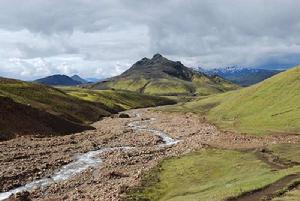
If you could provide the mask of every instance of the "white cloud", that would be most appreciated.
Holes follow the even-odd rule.
[[[300,14],[297,10],[300,6],[300,1],[296,0],[191,0],[151,0],[147,1],[133,0],[55,0],[51,1],[43,0],[29,0],[25,1],[13,0],[1,0],[0,5],[1,10],[0,17],[0,76],[8,76],[23,79],[33,79],[55,73],[72,74],[79,74],[86,77],[106,77],[119,74],[140,58],[159,52],[175,60],[182,60],[185,65],[192,66],[214,67],[230,65],[283,67],[300,63]]]

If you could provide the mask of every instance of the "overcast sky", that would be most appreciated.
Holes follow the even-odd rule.
[[[286,67],[300,63],[300,0],[295,0],[0,0],[0,76],[12,77],[22,79],[29,80],[56,73],[71,75],[78,74],[84,77],[107,77],[119,74],[128,68],[135,62],[143,57],[149,57],[158,52],[174,60],[180,60],[189,67],[195,67],[199,66],[209,68],[236,65],[243,66]]]

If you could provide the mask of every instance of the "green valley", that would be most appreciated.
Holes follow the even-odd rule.
[[[0,27],[0,201],[300,201],[300,0],[129,0],[1,0]]]

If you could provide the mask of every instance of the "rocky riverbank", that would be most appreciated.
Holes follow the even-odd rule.
[[[239,149],[255,148],[274,143],[291,142],[300,142],[299,137],[295,136],[284,137],[276,136],[263,138],[243,136],[232,133],[219,131],[216,127],[208,123],[201,117],[190,114],[173,114],[158,112],[154,112],[149,109],[127,111],[131,118],[108,117],[92,125],[97,129],[71,135],[51,138],[41,138],[23,137],[0,143],[1,159],[0,158],[1,191],[4,192],[26,184],[38,179],[50,177],[63,166],[75,160],[77,156],[81,155],[87,152],[105,147],[135,147],[125,151],[121,149],[111,150],[101,153],[97,156],[103,160],[101,164],[88,168],[64,181],[55,182],[44,188],[37,187],[30,191],[27,197],[36,200],[119,200],[126,189],[139,184],[141,175],[157,164],[161,159],[186,153],[210,146],[222,148]],[[161,136],[153,134],[153,130],[162,131],[170,138],[181,141],[167,146],[158,146],[164,143]],[[141,126],[145,129],[138,130],[132,126]],[[19,199],[17,195],[13,199]]]

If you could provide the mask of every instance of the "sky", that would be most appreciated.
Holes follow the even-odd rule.
[[[195,67],[212,68],[230,66],[262,67],[267,68],[286,68],[300,63],[300,0],[294,0],[132,0],[9,0],[0,0],[0,76],[9,77],[26,80],[31,80],[53,74],[64,74],[69,75],[78,74],[83,77],[104,78],[117,75],[129,68],[132,64],[144,57],[152,57],[154,53],[159,53],[173,60],[179,60],[188,67]]]

